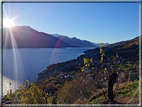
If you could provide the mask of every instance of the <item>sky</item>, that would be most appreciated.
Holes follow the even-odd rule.
[[[44,32],[50,34],[57,34],[64,35],[70,37],[74,37],[78,38],[82,40],[87,40],[91,42],[98,43],[102,42],[105,43],[113,43],[132,39],[138,36],[139,36],[139,3],[3,3],[3,19],[7,18],[12,19],[14,18],[13,22],[14,22],[16,26],[29,26],[34,29],[40,32]]]

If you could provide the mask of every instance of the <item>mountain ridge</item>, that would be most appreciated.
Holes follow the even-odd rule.
[[[82,40],[75,37],[70,38],[70,37],[62,35],[56,34],[50,34],[52,35],[58,38],[59,38],[65,42],[67,42],[69,45],[79,47],[96,47],[94,48],[99,47],[97,46],[94,44],[93,44],[90,42],[86,40]]]
[[[113,55],[115,56],[117,53],[117,55],[122,57],[126,59],[127,60],[132,60],[130,59],[137,60],[138,60],[139,56],[139,38],[140,40],[139,36],[134,38],[133,39],[119,42],[111,44],[104,46],[103,45],[104,52],[105,50],[105,55],[109,57]],[[95,59],[100,59],[100,55],[99,53],[100,49],[98,48],[94,49],[91,49],[84,52],[84,53],[92,55],[96,54],[95,55]]]
[[[12,48],[13,46],[13,44],[15,44],[14,48],[56,48],[69,47],[71,46],[61,40],[54,37],[50,35],[43,32],[42,33],[35,30],[28,26],[15,26],[10,29],[6,28],[4,28],[3,33],[3,47],[6,48]]]
[[[95,46],[90,42],[85,40],[81,40],[75,37],[71,38],[70,38],[66,36],[57,37],[53,35],[43,32],[38,31],[34,29],[29,26],[15,26],[9,29],[10,28],[4,28],[3,31],[3,47],[6,48],[12,48],[13,46],[13,45],[12,41],[13,43],[15,40],[15,46],[13,47],[17,48],[57,48],[74,47],[94,47],[96,48],[96,46]],[[11,35],[12,33],[12,37]]]

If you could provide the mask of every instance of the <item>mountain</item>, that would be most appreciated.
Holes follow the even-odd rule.
[[[93,45],[100,47],[100,43],[94,43],[92,42]],[[103,46],[109,45],[109,43],[103,43]]]
[[[75,37],[71,38],[70,38],[67,36],[65,36],[57,34],[51,34],[51,35],[61,39],[63,41],[74,47],[99,47],[86,40],[81,40]]]
[[[51,34],[52,36],[60,38],[58,37],[62,36],[58,34]]]
[[[106,45],[106,47],[110,47],[114,48],[125,47],[129,46],[129,47],[133,45],[139,45],[139,37],[140,36],[136,37],[133,39],[119,42],[112,44]]]
[[[130,40],[118,42],[116,43],[107,45],[103,47],[104,51],[105,51],[105,55],[108,57],[115,55],[114,56],[117,54],[119,56],[120,56],[126,60],[138,60],[139,58],[139,36],[135,38]],[[85,54],[93,55],[92,57],[96,56],[94,57],[99,60],[100,58],[100,52],[99,54],[100,49],[98,48],[94,49],[92,49],[85,51]]]
[[[70,45],[63,41],[59,38],[57,38],[49,34],[47,34],[43,32],[39,32],[35,30],[28,26],[14,26],[16,27],[12,27],[11,30],[8,28],[4,28],[3,31],[3,47],[6,48],[10,48],[14,47],[11,45],[15,45],[16,48],[57,48],[70,47]],[[13,40],[13,44],[12,42]]]

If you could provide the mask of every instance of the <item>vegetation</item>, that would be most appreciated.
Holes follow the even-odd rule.
[[[85,99],[88,99],[92,94],[92,90],[93,92],[95,88],[94,85],[93,79],[88,76],[83,76],[83,75],[81,76],[79,75],[73,79],[73,81],[66,82],[62,88],[57,92],[57,102],[61,104],[65,103],[66,104],[70,104],[74,103],[78,100],[80,99],[81,101]]]
[[[130,100],[131,99],[134,97],[139,97],[139,81],[135,81],[135,82],[127,84],[126,83],[119,87],[120,88],[114,91],[118,92],[116,93],[116,97],[123,99],[123,97],[129,97],[131,98],[130,99],[127,99],[126,102],[127,103],[131,102],[130,101]],[[100,104],[102,100],[106,99],[105,98],[101,93],[98,97],[94,96],[89,100],[89,104]],[[137,102],[139,102],[138,100]],[[119,103],[121,103],[120,101]]]
[[[100,101],[105,99],[105,98],[102,94],[102,96],[96,98],[92,97],[94,98],[90,100],[92,101],[88,103],[91,104],[100,104]]]
[[[138,96],[139,94],[139,83],[140,82],[136,81],[135,82],[127,84],[124,86],[120,88],[119,89],[117,93],[118,96]]]
[[[7,94],[7,98],[8,98],[13,102],[11,103],[26,104],[47,104],[45,103],[52,101],[50,100],[52,99],[47,97],[48,93],[47,93],[42,90],[41,90],[39,86],[37,86],[36,82],[32,83],[29,87],[29,82],[27,79],[27,83],[23,86],[19,87],[19,89],[15,91],[15,92],[11,94],[9,93]]]

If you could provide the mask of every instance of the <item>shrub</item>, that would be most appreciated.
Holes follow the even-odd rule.
[[[52,99],[45,97],[49,94],[47,93],[46,93],[42,90],[41,90],[37,84],[36,83],[36,82],[30,84],[30,87],[29,85],[29,81],[27,81],[26,85],[20,87],[19,90],[17,90],[13,93],[12,94],[8,93],[7,98],[9,98],[13,103],[26,104],[45,104],[51,100]]]
[[[82,77],[78,76],[74,78],[73,81],[69,81],[65,83],[63,87],[57,92],[57,102],[61,104],[66,103],[66,104],[70,104],[74,103],[78,100],[80,99],[82,102],[84,99],[88,99],[92,94],[91,91],[95,89],[93,81],[92,82],[91,78],[86,78],[88,77],[84,78],[82,75]]]

